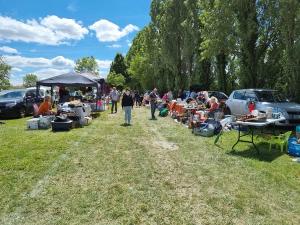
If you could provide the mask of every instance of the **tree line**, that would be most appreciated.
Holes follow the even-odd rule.
[[[126,73],[126,83],[133,88],[147,90],[157,87],[161,90],[174,90],[187,89],[192,86],[205,90],[218,90],[228,93],[237,88],[268,88],[277,89],[295,100],[300,101],[300,0],[153,0],[151,4],[151,22],[139,32],[133,41],[132,45],[125,58],[127,68]]]

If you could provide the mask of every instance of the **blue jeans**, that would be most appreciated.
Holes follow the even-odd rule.
[[[131,122],[131,115],[132,107],[130,106],[126,106],[124,107],[125,115],[125,123],[130,124]]]

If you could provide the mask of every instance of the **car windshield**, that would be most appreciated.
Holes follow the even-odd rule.
[[[24,96],[25,92],[26,91],[10,91],[8,92],[0,92],[0,99],[4,99],[15,98],[22,98]]]
[[[256,91],[256,94],[260,102],[288,102],[288,99],[286,98],[278,92],[276,91]]]

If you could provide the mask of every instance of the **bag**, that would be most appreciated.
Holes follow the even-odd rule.
[[[221,132],[222,128],[222,126],[220,122],[212,119],[209,119],[204,122],[208,124],[214,129],[214,134],[219,134]]]
[[[162,109],[159,113],[159,116],[162,117],[166,117],[168,115],[169,111],[169,110],[165,108],[166,109]]]
[[[193,132],[196,136],[197,135],[205,137],[212,137],[214,134],[214,128],[211,124],[205,123],[203,123],[199,126],[201,127],[195,128],[194,127]]]

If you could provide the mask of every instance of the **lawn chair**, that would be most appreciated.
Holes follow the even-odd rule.
[[[283,134],[281,134],[277,136],[272,136],[270,140],[269,141],[269,151],[271,151],[273,145],[278,146],[280,146],[281,152],[285,151],[283,150],[287,150],[288,144],[288,140],[292,132],[293,131],[289,131]]]

